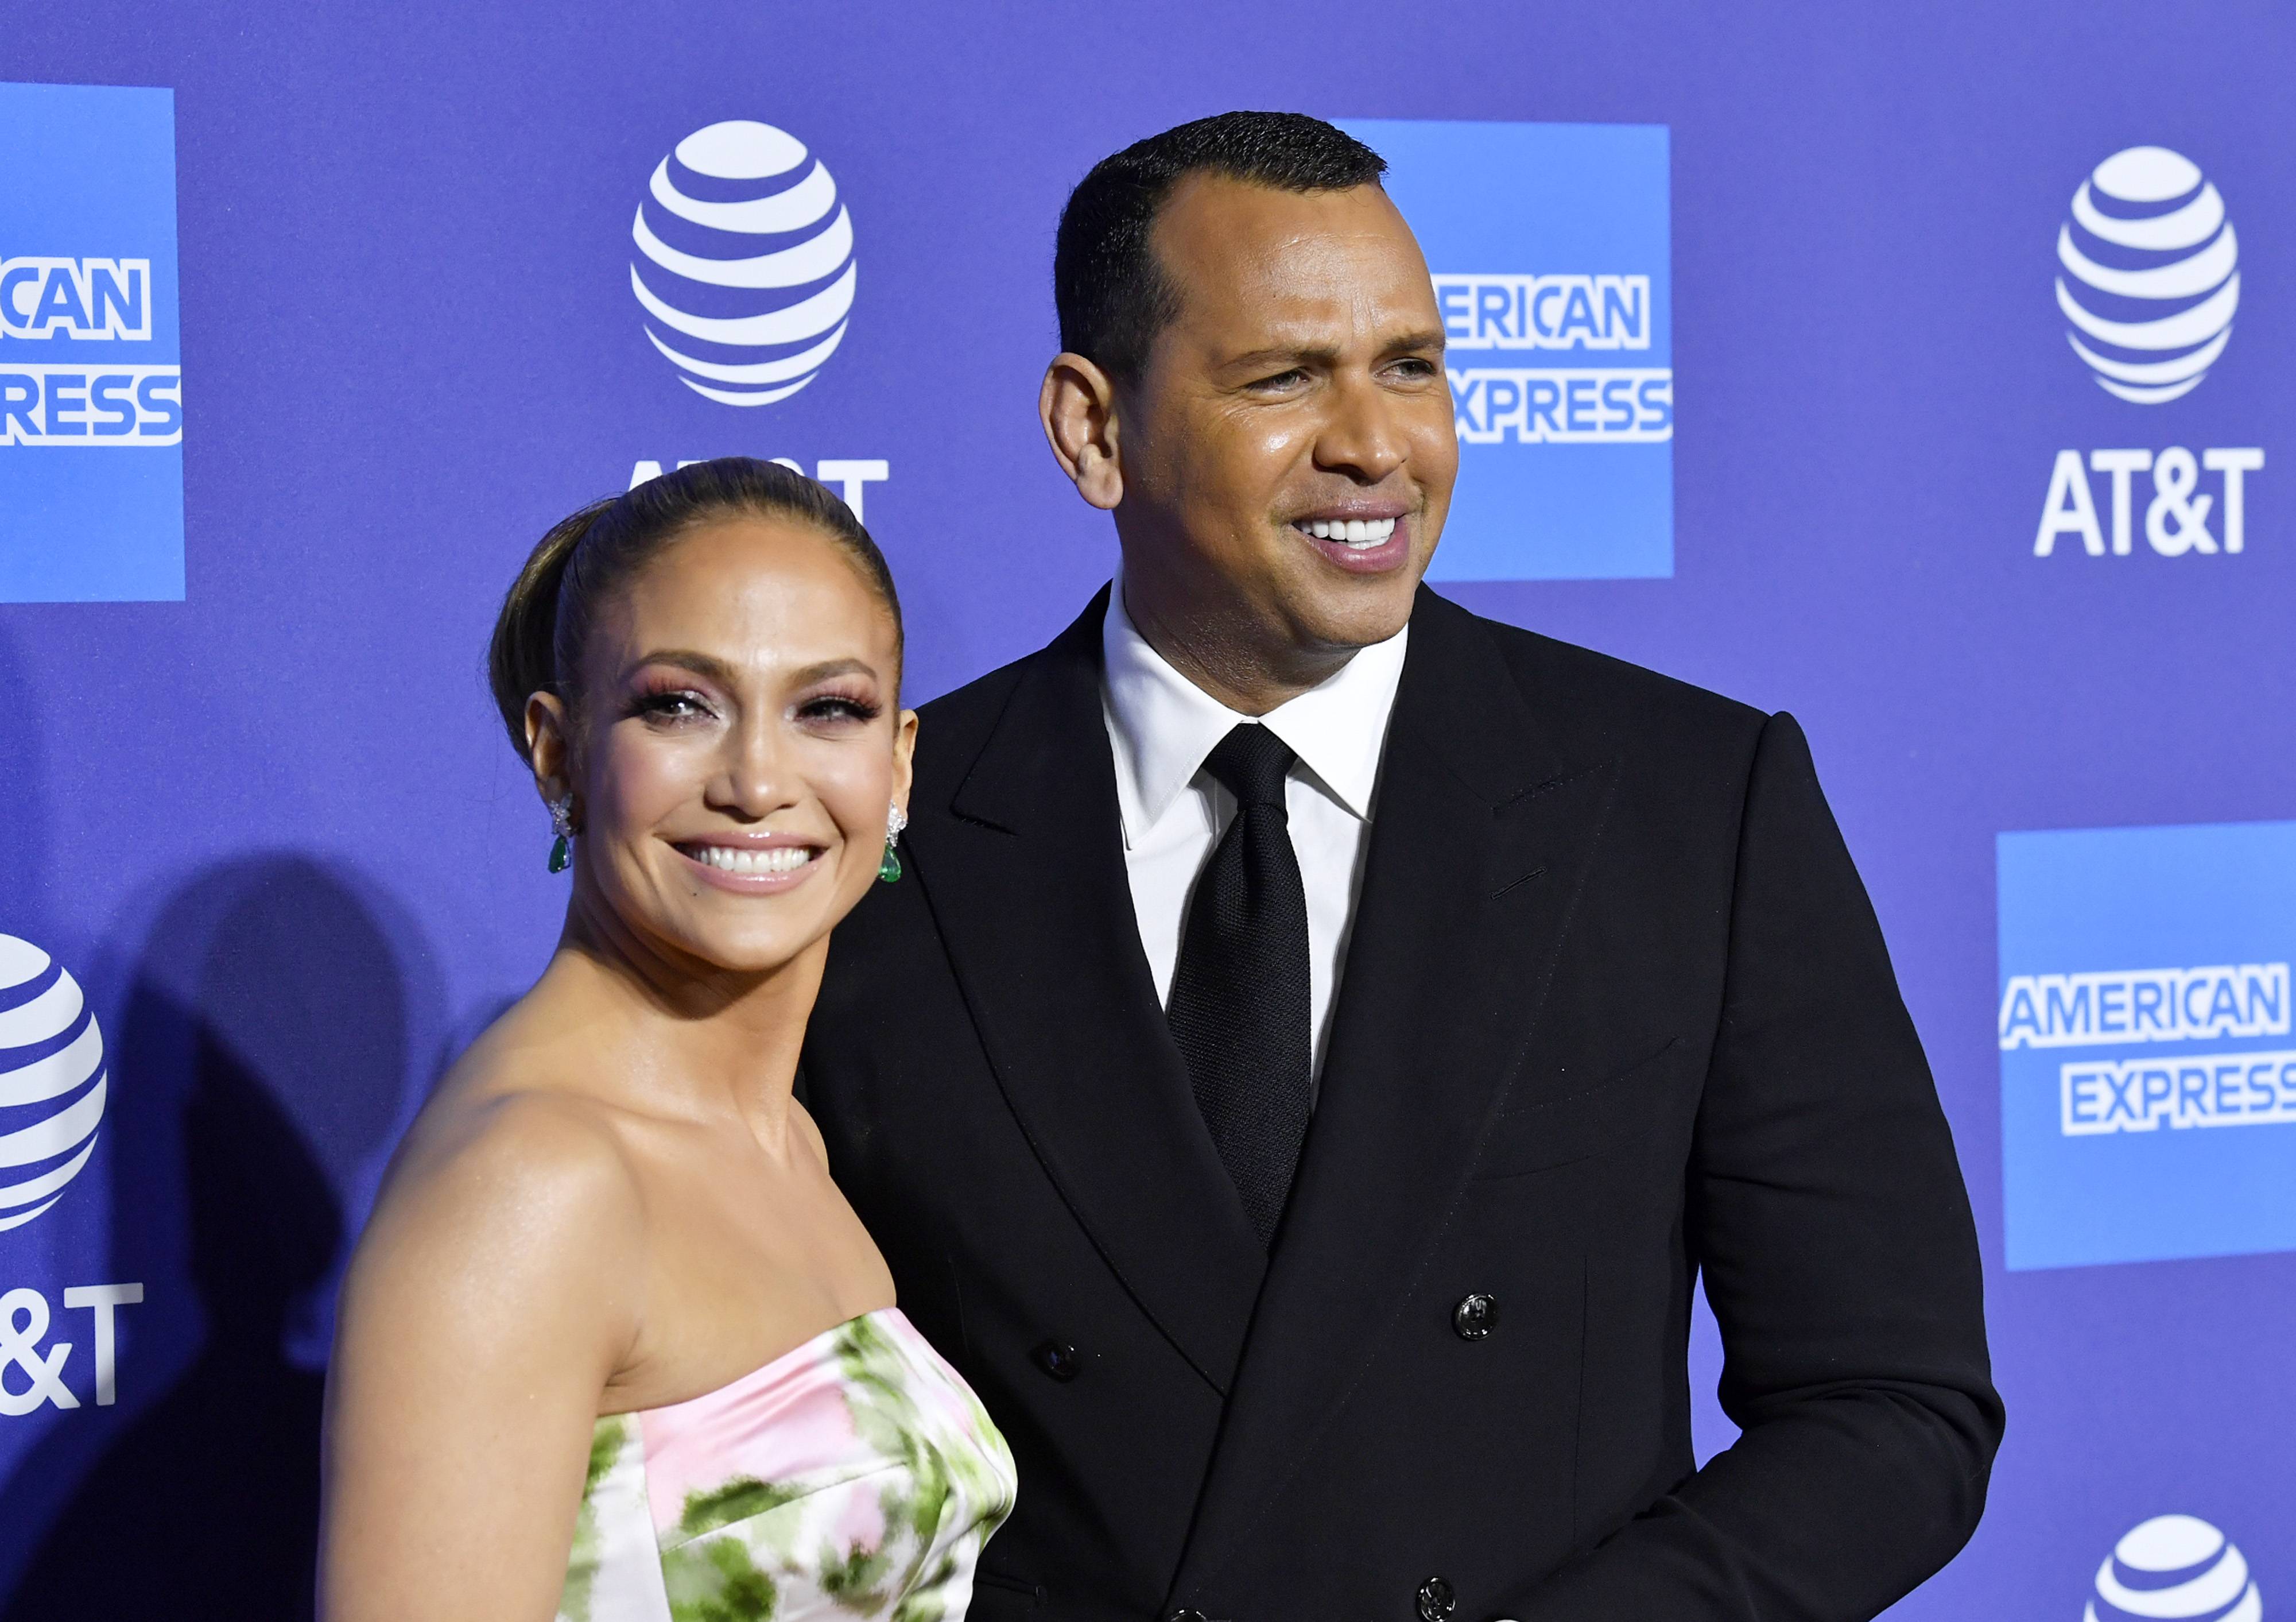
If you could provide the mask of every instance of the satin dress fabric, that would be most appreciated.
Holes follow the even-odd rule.
[[[882,1309],[840,1324],[727,1386],[682,1404],[599,1419],[559,1614],[560,1622],[804,1622],[863,1616],[897,1622],[956,1622],[967,1610],[980,1548],[1013,1509],[1018,1483],[1010,1450],[967,1386],[896,1309]]]

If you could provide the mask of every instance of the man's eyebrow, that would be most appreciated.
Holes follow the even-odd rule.
[[[1297,364],[1302,362],[1334,363],[1340,357],[1340,350],[1328,345],[1275,345],[1237,355],[1221,363],[1223,369],[1241,369],[1267,366]]]
[[[1417,350],[1445,350],[1447,347],[1447,333],[1439,327],[1417,330],[1399,334],[1384,346],[1382,352],[1390,354]]]
[[[1259,367],[1308,364],[1334,365],[1341,357],[1339,349],[1327,344],[1305,344],[1298,345],[1273,345],[1241,354],[1221,363],[1221,371],[1242,371]],[[1415,330],[1398,334],[1382,344],[1377,352],[1382,357],[1415,352],[1442,352],[1447,348],[1447,339],[1441,327]]]

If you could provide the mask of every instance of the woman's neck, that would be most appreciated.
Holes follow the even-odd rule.
[[[769,971],[735,972],[664,950],[631,931],[609,909],[577,893],[544,983],[552,984],[553,1000],[570,1008],[585,1041],[615,1051],[619,1072],[666,1112],[736,1113],[766,1146],[778,1153],[785,1139],[792,1087],[808,1019],[817,994],[826,955],[825,940]]]

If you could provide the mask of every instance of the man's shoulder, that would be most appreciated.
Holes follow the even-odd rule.
[[[976,746],[986,739],[1005,711],[1015,691],[1034,674],[1054,666],[1066,667],[1072,679],[1086,664],[1097,669],[1099,629],[1111,589],[1104,586],[1087,604],[1075,620],[1048,643],[919,706],[922,731],[929,730],[937,739],[937,749],[960,741]]]
[[[1672,736],[1692,738],[1742,740],[1749,747],[1770,717],[1760,708],[1613,655],[1478,614],[1430,592],[1414,619],[1414,635],[1422,623],[1440,637],[1480,636],[1497,655],[1528,703],[1554,724],[1569,730],[1627,731],[1655,741]]]
[[[981,735],[992,727],[1032,664],[1044,659],[1048,650],[1040,648],[978,677],[919,706],[921,729],[930,728],[935,736],[944,739],[950,734]]]
[[[1049,644],[920,705],[916,766],[918,790],[928,805],[955,793],[985,755],[1004,749],[1007,763],[1064,754],[1080,740],[1079,728],[1099,725],[1097,638],[1086,638],[1079,630],[1088,614]]]

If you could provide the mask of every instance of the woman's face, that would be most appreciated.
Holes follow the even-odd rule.
[[[838,545],[803,523],[747,515],[711,520],[663,548],[598,618],[588,643],[571,758],[562,770],[578,795],[577,885],[587,886],[640,941],[666,958],[743,974],[774,969],[818,945],[877,877],[890,805],[906,805],[916,715],[896,708],[898,650],[890,614]]]

